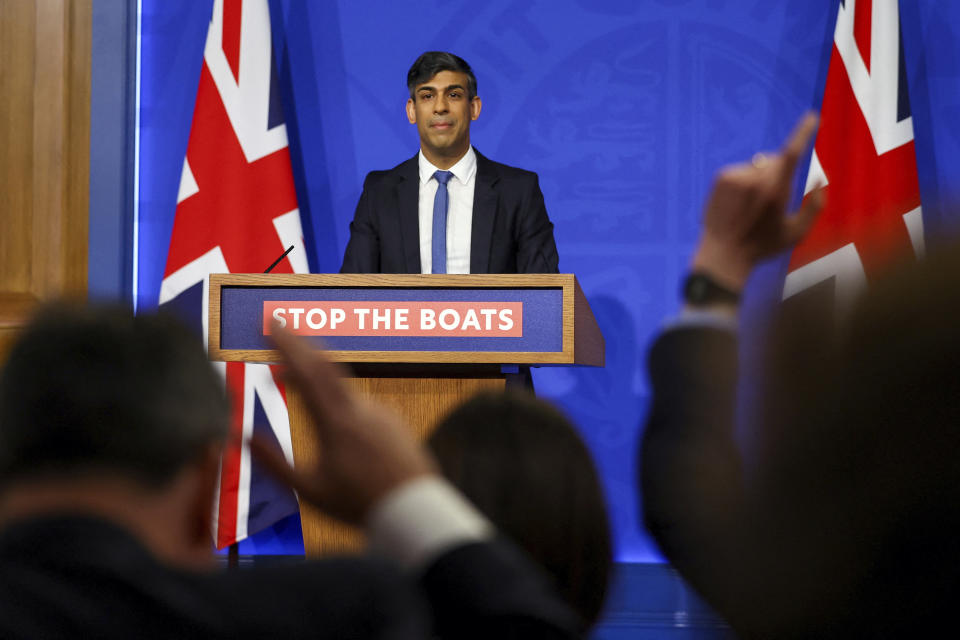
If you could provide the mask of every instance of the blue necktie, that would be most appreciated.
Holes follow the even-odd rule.
[[[437,170],[434,176],[438,183],[437,191],[435,197],[433,211],[432,240],[432,274],[446,274],[447,249],[446,244],[446,238],[448,199],[447,183],[453,175],[450,171]]]

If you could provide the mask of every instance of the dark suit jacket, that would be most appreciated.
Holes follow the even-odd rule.
[[[771,502],[760,501],[745,485],[734,426],[737,379],[737,341],[733,332],[707,327],[685,327],[664,331],[649,350],[649,373],[653,395],[644,432],[639,466],[645,524],[670,562],[693,588],[724,617],[741,638],[843,638],[849,629],[831,613],[829,620],[822,617],[825,591],[817,586],[830,584],[829,570],[820,569],[811,584],[811,571],[817,566],[806,553],[816,546],[811,539],[804,547],[791,530],[786,537]]]
[[[477,153],[477,165],[472,222],[470,273],[558,273],[558,257],[553,231],[535,173],[494,162]],[[350,228],[351,232],[340,273],[421,273],[418,209],[419,187],[418,156],[414,157],[390,170],[368,173]]]
[[[13,523],[0,533],[0,637],[7,638],[364,638],[574,638],[575,622],[524,557],[503,542],[468,544],[442,555],[417,582],[385,562],[363,557],[332,559],[266,569],[256,568],[200,573],[175,570],[160,563],[125,530],[98,519],[70,516]]]
[[[958,574],[956,489],[890,474],[889,469],[940,458],[923,447],[942,447],[940,440],[915,439],[903,455],[882,438],[889,437],[878,424],[863,424],[843,405],[846,389],[840,388],[834,398],[813,397],[813,407],[788,414],[762,413],[770,439],[746,481],[735,435],[734,413],[737,382],[737,340],[732,332],[706,327],[685,327],[663,332],[649,352],[649,370],[653,396],[642,442],[640,469],[645,523],[674,567],[744,638],[879,638],[938,637],[937,629],[954,621]],[[911,500],[906,507],[885,497],[902,493]],[[799,394],[803,404],[810,398],[792,386],[784,391]],[[808,375],[828,376],[828,371],[813,368]],[[851,451],[849,442],[864,446]]]

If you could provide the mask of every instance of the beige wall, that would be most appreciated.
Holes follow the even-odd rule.
[[[87,283],[88,189],[89,161],[91,0],[0,0],[0,191],[0,357],[36,302],[61,295],[85,295]]]

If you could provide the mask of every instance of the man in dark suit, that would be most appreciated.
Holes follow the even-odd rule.
[[[0,375],[0,637],[201,637],[205,638],[290,637],[410,638],[574,637],[577,623],[531,564],[496,534],[488,521],[436,474],[434,462],[393,413],[355,397],[339,378],[338,369],[299,339],[281,332],[276,337],[292,382],[302,388],[324,449],[322,466],[292,469],[281,453],[257,441],[251,444],[266,465],[298,491],[299,496],[329,514],[364,528],[374,555],[309,562],[284,567],[216,572],[212,568],[211,519],[221,449],[228,432],[228,406],[222,384],[195,337],[170,319],[114,309],[59,305],[45,308],[17,340]]]
[[[417,59],[408,73],[409,98],[406,109],[409,121],[417,126],[421,148],[417,155],[388,171],[373,171],[367,176],[351,227],[351,233],[340,272],[344,273],[558,273],[558,257],[552,230],[536,174],[491,161],[471,148],[469,124],[479,117],[482,105],[476,91],[476,79],[469,65],[459,57],[445,52],[426,52]]]

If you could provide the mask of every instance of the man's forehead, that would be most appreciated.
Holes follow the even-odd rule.
[[[466,73],[453,71],[445,71],[439,72],[425,82],[416,85],[415,92],[424,89],[448,88],[457,86],[466,88],[468,84],[468,77]]]

